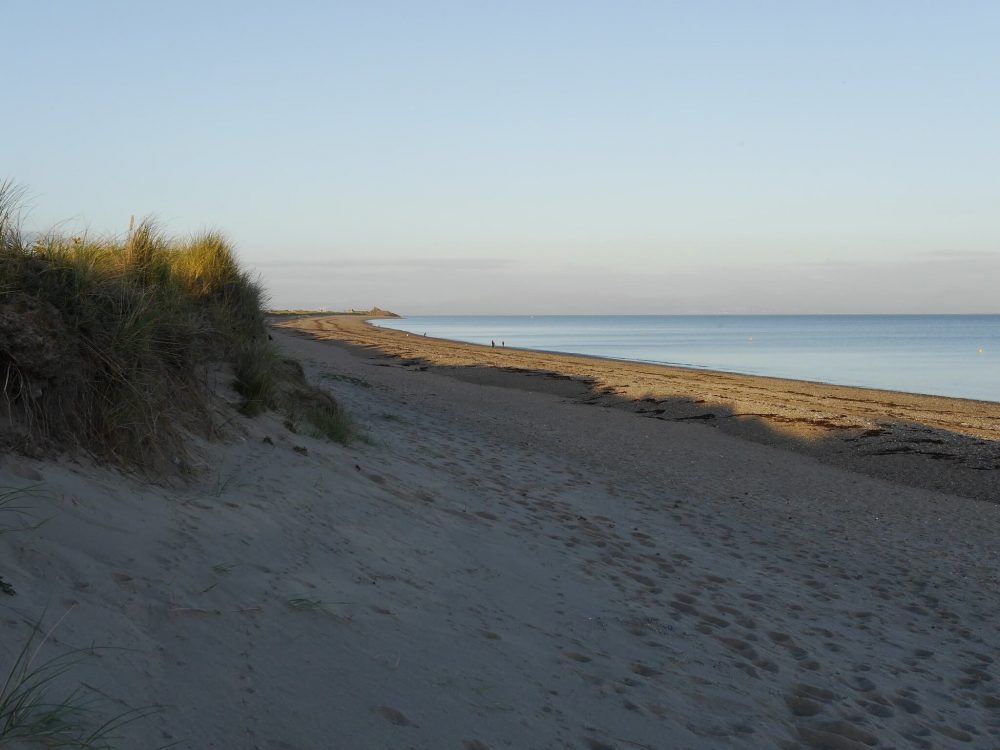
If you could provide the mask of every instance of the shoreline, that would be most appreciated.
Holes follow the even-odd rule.
[[[565,352],[554,349],[541,349],[511,346],[513,347],[497,347],[536,354],[576,357],[610,362],[629,363],[681,370],[691,370],[717,375],[733,375],[821,386],[827,386],[879,392],[896,396],[914,396],[922,398],[948,399],[1000,407],[1000,399],[996,400],[914,391],[905,391],[875,386],[846,383],[838,383],[833,381],[791,377],[782,375],[769,375],[738,370],[721,370],[710,366],[678,362],[660,362],[648,359],[631,359],[600,354],[589,354],[582,352]],[[363,322],[373,328],[459,344],[464,344],[490,349],[486,345],[473,342],[427,335],[395,328],[385,328],[371,323],[381,317],[367,316]],[[891,315],[880,316],[873,315],[815,315],[820,318],[835,317],[922,317],[918,315],[901,316]],[[679,317],[732,317],[736,318],[751,317],[784,317],[782,316],[754,316],[732,315],[706,316],[692,315]],[[983,313],[979,317],[990,318],[1000,317],[994,314]],[[617,317],[665,317],[660,315],[640,316],[623,316]],[[406,320],[406,315],[395,315],[395,319]],[[554,317],[590,317],[585,315],[576,316],[553,316]],[[954,317],[976,317],[972,315],[959,316]],[[942,317],[940,314],[926,317]],[[811,317],[809,316],[786,316],[790,317]]]
[[[644,365],[669,369],[704,373],[717,376],[736,376],[814,386],[850,389],[884,394],[888,396],[915,397],[925,399],[944,399],[969,402],[988,407],[996,407],[1000,415],[1000,402],[973,398],[897,390],[870,386],[837,383],[830,381],[816,380],[752,373],[734,370],[723,370],[692,364],[661,362],[650,360],[619,358],[610,356],[524,347],[509,347],[504,346],[495,348],[512,351],[586,359],[612,363]],[[364,317],[363,323],[378,330],[391,331],[433,340],[476,347],[488,350],[494,348],[481,344],[446,338],[419,334],[407,331],[375,325],[371,322],[382,317]],[[322,314],[310,314],[310,317],[329,317]],[[998,439],[1000,439],[1000,428],[998,428]],[[396,317],[405,319],[405,315]]]
[[[910,393],[578,355],[513,348],[498,348],[426,336],[371,325],[366,319],[329,316],[279,321],[274,326],[325,340],[373,351],[407,369],[430,370],[470,382],[554,393],[584,404],[626,409],[646,418],[668,421],[693,421],[742,438],[803,453],[828,463],[903,484],[996,502],[1000,501],[996,470],[1000,469],[1000,403]]]

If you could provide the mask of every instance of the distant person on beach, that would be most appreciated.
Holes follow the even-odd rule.
[[[491,348],[495,348],[495,341],[493,340],[491,340]]]
[[[501,346],[504,347],[505,347],[505,343],[502,339]]]

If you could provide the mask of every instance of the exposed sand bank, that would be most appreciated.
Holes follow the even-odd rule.
[[[705,427],[744,419],[670,421],[666,417],[709,412],[724,386],[739,394],[739,378],[703,387],[705,404],[635,402],[658,419],[579,403],[624,403],[660,388],[657,382],[599,381],[595,387],[571,380],[467,366],[485,361],[537,370],[539,361],[523,353],[455,347],[454,360],[430,367],[431,347],[456,345],[313,320],[306,336],[277,328],[276,343],[302,360],[314,382],[329,385],[373,439],[349,449],[289,433],[276,418],[234,419],[237,443],[205,445],[202,479],[180,488],[152,487],[81,462],[38,462],[6,455],[0,463],[0,486],[39,485],[39,495],[19,501],[37,519],[52,518],[38,530],[0,535],[2,571],[19,595],[1,598],[0,657],[6,658],[46,606],[52,620],[70,610],[55,634],[60,646],[116,645],[82,668],[86,683],[129,705],[165,704],[164,712],[126,728],[122,747],[312,749],[329,748],[582,748],[992,748],[1000,741],[998,534],[1000,506],[866,476],[784,448],[803,437],[756,427],[774,447]],[[961,417],[948,399],[935,418],[982,436],[996,434],[993,407],[966,402]],[[881,428],[879,409],[864,423],[865,402],[824,414],[803,396],[802,418],[859,420],[855,432]],[[792,409],[773,389],[756,393],[757,402]],[[353,344],[312,341],[313,332]],[[924,459],[957,470],[958,461]]]
[[[802,452],[829,463],[906,484],[1000,502],[1000,403],[967,400],[620,361],[459,343],[370,326],[358,318],[334,317],[282,322],[280,326],[306,332],[318,338],[374,348],[410,368],[428,367],[470,382],[558,393],[586,404],[620,407],[650,418],[668,421],[697,421],[733,435]]]

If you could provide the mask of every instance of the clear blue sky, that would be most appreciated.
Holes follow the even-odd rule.
[[[260,270],[277,306],[391,306],[405,312],[1000,312],[1000,3],[994,2],[489,2],[61,2],[1,0],[6,58],[0,172],[30,189],[30,226],[122,232],[130,215],[154,214],[175,234],[215,226],[232,236],[247,263]]]

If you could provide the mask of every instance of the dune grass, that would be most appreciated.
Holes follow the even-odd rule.
[[[265,340],[251,341],[237,352],[234,365],[235,375],[234,388],[244,400],[239,410],[249,416],[255,416],[278,406],[278,387],[276,370],[277,358],[269,342]]]
[[[62,689],[63,685],[75,670],[95,655],[92,649],[77,649],[44,660],[39,658],[41,649],[49,639],[51,632],[37,639],[41,623],[36,623],[29,638],[25,640],[0,685],[0,748],[14,745],[22,747],[78,748],[84,750],[109,750],[117,732],[124,725],[161,711],[158,706],[121,711],[108,719],[99,718],[99,701],[82,688]]]
[[[209,428],[206,366],[220,361],[231,365],[244,412],[250,415],[281,406],[275,356],[265,329],[265,295],[260,282],[241,267],[230,243],[216,231],[185,239],[168,238],[150,221],[142,221],[123,237],[74,237],[53,233],[29,238],[20,228],[18,209],[20,196],[9,182],[0,184],[0,408],[9,411],[7,423],[18,426],[11,438],[30,453],[46,445],[71,443],[123,463],[152,469],[183,455],[183,431]]]
[[[337,401],[326,391],[308,384],[301,363],[291,359],[282,359],[276,364],[275,371],[278,385],[276,400],[287,417],[286,422],[294,432],[305,432],[313,437],[347,444],[359,436],[353,422]]]
[[[29,747],[76,748],[87,750],[109,750],[119,729],[132,722],[159,712],[162,707],[155,706],[122,710],[114,707],[107,718],[107,700],[81,684],[73,687],[77,670],[94,658],[100,649],[72,649],[44,659],[41,655],[59,622],[45,633],[42,628],[43,617],[31,624],[31,630],[7,667],[0,668],[0,747]],[[0,516],[15,516],[16,526],[0,525],[0,534],[34,530],[44,523],[27,523],[25,517],[29,515],[28,507],[13,503],[37,493],[38,485],[19,488],[0,488]],[[16,596],[14,588],[0,576],[0,592],[9,596]]]

